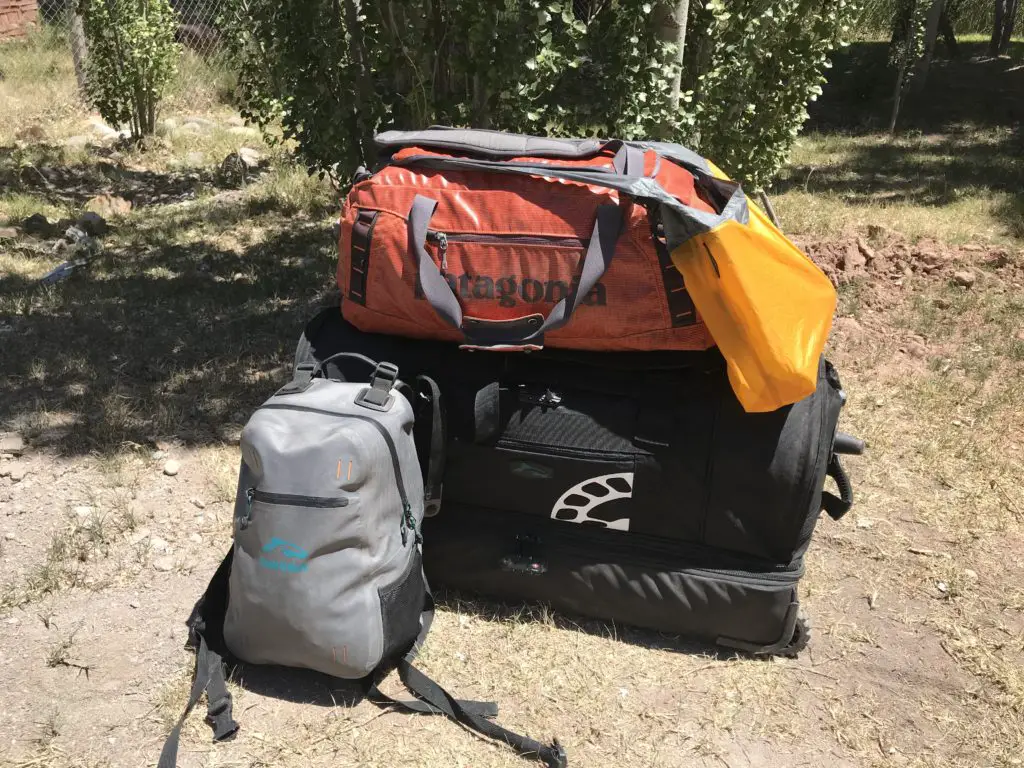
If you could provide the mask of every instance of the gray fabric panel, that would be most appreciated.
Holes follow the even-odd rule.
[[[494,157],[536,156],[558,158],[575,158],[591,156],[601,149],[603,142],[592,139],[560,139],[539,137],[476,129],[461,129],[436,126],[429,129],[416,131],[386,131],[377,135],[374,140],[379,146],[389,149],[412,146],[469,151]]]
[[[671,143],[651,141],[641,141],[637,142],[627,142],[628,145],[644,149],[650,149],[656,151],[662,156],[675,160],[688,169],[695,169],[707,173],[711,173],[710,167],[705,159],[695,152],[683,146]]]
[[[313,669],[348,680],[365,676],[380,663],[384,645],[379,589],[397,582],[418,548],[411,533],[404,544],[401,535],[402,504],[387,443],[372,423],[345,415],[371,416],[394,438],[403,480],[418,526],[423,516],[423,486],[411,433],[413,416],[408,400],[397,392],[388,412],[375,412],[353,403],[366,384],[332,382],[318,378],[303,392],[274,396],[264,406],[296,405],[317,410],[312,412],[266,407],[257,410],[244,428],[241,441],[243,462],[236,505],[235,547],[224,632],[227,645],[241,660]],[[344,507],[326,508],[255,500],[247,526],[238,524],[249,508],[244,490],[251,487],[270,493],[345,499]]]

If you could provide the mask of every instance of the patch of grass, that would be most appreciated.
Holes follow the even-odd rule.
[[[78,95],[71,50],[66,34],[56,26],[43,25],[32,32],[26,40],[10,41],[0,47],[0,69],[5,75],[0,81],[0,104],[5,105],[0,112],[0,146],[11,144],[20,131],[31,125],[39,126],[50,138],[65,134],[69,125],[83,117],[84,113]]]
[[[884,134],[810,134],[799,139],[790,162],[778,181],[773,200],[786,232],[824,236],[865,227],[881,222],[911,238],[931,237],[954,243],[977,242],[1011,242],[1021,237],[1022,220],[1018,213],[1024,203],[1024,154],[1015,135],[1006,129],[967,128],[962,134],[929,134],[892,140]]]

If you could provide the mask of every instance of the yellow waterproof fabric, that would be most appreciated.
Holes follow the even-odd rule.
[[[820,357],[830,332],[838,296],[825,274],[775,227],[761,209],[748,200],[750,215],[747,226],[733,219],[706,233],[692,238],[672,251],[673,263],[682,272],[686,287],[710,333],[727,362],[731,387],[747,412],[769,412],[803,399],[815,390]],[[717,177],[726,178],[717,168],[711,167]]]

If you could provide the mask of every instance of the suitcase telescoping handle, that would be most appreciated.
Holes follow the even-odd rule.
[[[430,220],[437,206],[436,200],[417,194],[408,215],[409,251],[417,265],[423,294],[440,317],[450,325],[462,331],[468,346],[487,348],[527,346],[542,347],[544,333],[564,326],[582,301],[604,274],[612,259],[622,223],[622,212],[616,204],[599,205],[593,231],[575,290],[558,302],[547,317],[537,313],[506,320],[491,320],[464,315],[458,299],[437,265],[427,252],[425,246]]]

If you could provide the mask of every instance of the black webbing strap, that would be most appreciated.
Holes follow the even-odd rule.
[[[827,491],[823,491],[821,501],[822,508],[835,520],[841,519],[850,509],[853,503],[852,485],[846,472],[836,454],[832,454],[827,469],[827,475],[833,478],[840,493],[839,497]]]
[[[399,677],[408,689],[420,699],[465,726],[485,736],[505,743],[522,756],[539,758],[550,768],[566,768],[568,757],[556,738],[551,745],[544,745],[530,738],[512,732],[472,712],[427,676],[418,670],[407,659],[402,659],[398,664]]]
[[[673,262],[663,235],[658,224],[652,215],[651,220],[651,235],[659,263],[666,300],[673,328],[687,326],[696,324],[697,318],[695,306],[691,297],[685,286],[684,278]]]
[[[419,394],[430,402],[429,445],[417,445],[421,458],[421,467],[424,479],[425,516],[429,517],[437,514],[440,508],[446,455],[447,425],[440,388],[434,379],[425,375],[417,375],[415,380]],[[422,421],[417,416],[417,426]]]
[[[199,634],[199,646],[197,651],[190,696],[184,711],[168,736],[162,749],[157,768],[176,768],[177,756],[181,730],[186,719],[205,691],[207,698],[207,720],[214,732],[214,741],[225,741],[236,734],[240,726],[232,719],[232,700],[223,675],[222,661],[221,656],[209,649],[204,638]]]
[[[369,261],[373,231],[379,212],[374,210],[359,210],[352,226],[350,248],[350,266],[348,299],[362,305],[366,305],[366,291],[368,280]]]

